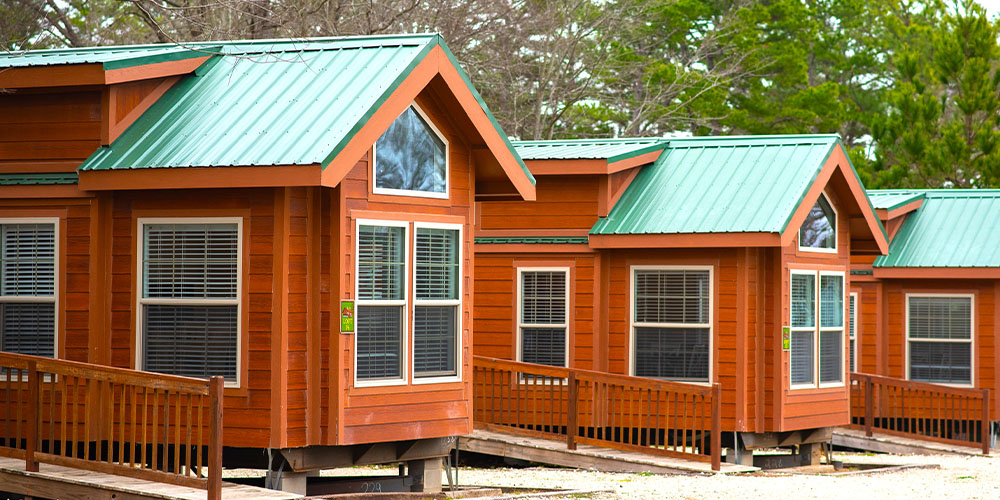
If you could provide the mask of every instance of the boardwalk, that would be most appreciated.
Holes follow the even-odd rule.
[[[963,446],[875,432],[871,437],[867,437],[864,430],[844,428],[836,428],[833,433],[832,441],[834,445],[883,453],[931,455],[945,454],[983,456],[981,447]]]

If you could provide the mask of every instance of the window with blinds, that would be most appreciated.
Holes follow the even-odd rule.
[[[4,223],[0,222],[0,308],[0,351],[48,357],[55,357],[56,299],[55,287],[56,251],[56,222]]]
[[[791,350],[790,357],[790,379],[793,386],[842,383],[844,366],[843,354],[844,324],[844,275],[839,273],[811,271],[792,271],[790,281]]]
[[[555,366],[567,366],[569,287],[568,280],[569,268],[549,269],[520,268],[519,273],[519,305],[518,318],[520,343],[519,347],[520,361]]]
[[[972,295],[952,296],[907,295],[907,326],[909,365],[909,379],[934,383],[972,384],[973,326],[973,299]]]
[[[228,384],[237,382],[239,358],[239,297],[240,225],[236,222],[164,222],[140,221],[142,228],[142,276],[140,302],[140,363],[143,370],[200,378],[223,376]]]
[[[459,229],[415,226],[415,255],[414,259],[415,283],[413,354],[414,378],[454,377],[458,375],[457,365],[460,295]]]
[[[856,310],[857,293],[851,293],[849,296],[849,306],[848,310],[849,326],[849,372],[858,372],[857,361],[857,337],[856,333],[857,325],[857,308]]]
[[[633,272],[633,346],[634,372],[636,376],[659,378],[682,381],[709,381],[711,333],[711,271],[707,269],[651,269],[635,268]]]
[[[406,298],[406,226],[373,225],[359,224],[357,228],[357,301],[355,342],[356,360],[356,380],[363,381],[396,380],[403,378],[403,350]]]

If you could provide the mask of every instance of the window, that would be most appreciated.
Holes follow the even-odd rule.
[[[419,107],[414,104],[407,108],[375,143],[374,154],[374,192],[379,193],[444,198],[448,198],[448,174],[447,161],[448,143]]]
[[[858,363],[857,336],[856,332],[857,328],[857,293],[850,293],[849,298],[849,372],[858,372]]]
[[[837,218],[836,213],[825,194],[821,193],[817,201],[808,214],[799,231],[799,250],[831,252],[835,252],[837,247],[836,222]]]
[[[972,385],[973,323],[973,295],[937,295],[907,294],[908,379],[917,381],[937,383]]]
[[[790,300],[791,332],[790,379],[793,387],[839,384],[843,381],[844,362],[843,357],[844,317],[844,274],[837,272],[792,271]]]
[[[357,227],[357,263],[356,360],[356,380],[363,381],[403,380],[404,371],[404,326],[406,322],[406,237],[407,224],[387,225],[372,225],[359,223]]]
[[[461,241],[459,229],[419,224],[415,225],[415,292],[414,315],[414,378],[456,377],[458,373],[458,352],[460,324],[460,247]]]
[[[524,362],[563,367],[567,366],[568,339],[569,291],[569,268],[518,268],[518,300],[519,360]]]
[[[0,221],[0,310],[0,351],[47,357],[56,357],[56,261],[57,221],[28,220],[20,221]]]
[[[137,364],[143,370],[200,378],[223,376],[228,384],[237,384],[239,366],[240,292],[242,223],[239,219],[161,220],[141,220],[141,277],[139,305]]]
[[[633,314],[632,319],[633,373],[638,376],[684,381],[709,382],[712,326],[712,268],[654,268],[637,266],[632,268],[633,278]]]

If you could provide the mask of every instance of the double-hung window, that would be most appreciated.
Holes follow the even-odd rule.
[[[935,383],[973,385],[973,295],[942,295],[906,294],[907,324],[908,378],[912,380]]]
[[[372,223],[359,222],[357,226],[357,268],[356,355],[356,381],[381,383],[404,380],[405,338],[407,295],[407,222],[395,223],[386,222]]]
[[[0,308],[0,351],[48,357],[56,357],[56,248],[58,220],[0,220]]]
[[[415,223],[415,292],[414,303],[413,368],[414,378],[427,381],[438,378],[458,376],[461,303],[460,245],[461,241],[459,226]]]
[[[711,381],[712,309],[712,267],[685,268],[633,266],[632,271],[632,317],[633,373],[637,376],[683,381],[706,382]]]
[[[144,370],[200,378],[222,375],[228,384],[237,384],[240,365],[240,305],[242,221],[238,218],[213,218],[209,219],[140,219],[140,271],[137,367]]]
[[[518,268],[518,358],[522,362],[567,367],[568,347],[569,285],[569,268]]]
[[[857,319],[858,314],[857,293],[850,293],[849,298],[848,318],[849,326],[849,372],[858,372],[858,353],[857,330],[858,326]]]
[[[791,275],[790,312],[791,318],[791,340],[790,379],[793,387],[814,387],[818,385],[842,385],[844,371],[843,346],[845,310],[844,305],[844,276],[843,272],[805,271],[792,270]]]

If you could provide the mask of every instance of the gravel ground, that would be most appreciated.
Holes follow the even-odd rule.
[[[1000,499],[1000,457],[917,456],[879,455],[835,453],[833,458],[848,463],[909,464],[936,464],[941,468],[914,468],[890,472],[842,476],[790,475],[765,472],[737,475],[662,476],[643,474],[606,473],[548,468],[506,469],[460,469],[461,484],[586,490],[610,490],[614,493],[597,494],[590,497],[598,500],[639,499],[765,499],[769,500],[788,499],[858,500],[867,499],[935,500],[940,499]]]

